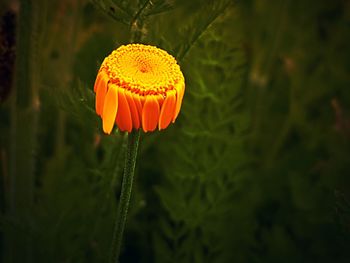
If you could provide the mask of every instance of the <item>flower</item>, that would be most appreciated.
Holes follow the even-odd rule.
[[[114,126],[114,122],[118,126],[119,130],[130,132],[134,129],[142,128],[145,132],[153,131],[158,127],[159,130],[166,129],[171,122],[175,122],[180,110],[185,88],[184,77],[174,57],[169,54],[165,51],[153,46],[140,44],[131,44],[121,46],[112,52],[109,56],[105,58],[98,72],[94,87],[96,95],[96,113],[102,118],[103,130],[105,133],[110,134]]]

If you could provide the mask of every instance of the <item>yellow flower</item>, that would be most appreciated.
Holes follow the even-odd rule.
[[[96,95],[96,112],[102,119],[104,132],[110,135],[115,123],[121,131],[131,132],[132,129],[137,129],[142,128],[145,132],[154,131],[158,126],[158,130],[165,129],[171,122],[175,122],[180,110],[185,88],[184,77],[174,57],[170,55],[165,51],[153,46],[138,44],[128,44],[120,47],[112,52],[109,56],[105,58],[97,75],[94,87]]]

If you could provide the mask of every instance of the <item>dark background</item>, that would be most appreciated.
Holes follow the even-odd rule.
[[[5,0],[0,3],[1,28],[0,41],[1,136],[0,141],[0,248],[1,262],[108,262],[112,232],[119,197],[126,135],[116,131],[110,136],[103,135],[100,119],[95,115],[93,85],[100,63],[111,51],[136,36],[143,43],[161,47],[177,58],[186,79],[186,90],[180,115],[175,124],[160,132],[142,134],[131,204],[124,241],[121,262],[253,262],[349,262],[350,256],[350,9],[349,0],[256,0],[238,1],[92,0],[17,1]]]

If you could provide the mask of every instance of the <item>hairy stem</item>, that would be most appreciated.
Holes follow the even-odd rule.
[[[110,263],[119,262],[119,255],[120,255],[122,239],[126,221],[131,194],[137,153],[140,134],[140,130],[132,131],[128,136],[128,140],[125,159],[125,163],[123,177],[122,186],[119,203],[118,210],[117,219],[115,223],[114,230],[112,245]]]

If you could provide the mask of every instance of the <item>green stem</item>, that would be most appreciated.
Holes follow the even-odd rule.
[[[128,141],[125,159],[125,163],[123,177],[121,193],[119,203],[118,210],[117,219],[115,223],[113,237],[110,262],[119,262],[119,255],[120,255],[122,239],[126,221],[132,188],[136,159],[137,155],[138,145],[140,134],[140,130],[132,131],[128,136]]]

